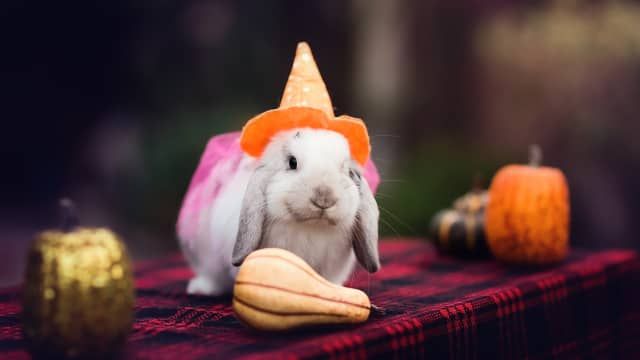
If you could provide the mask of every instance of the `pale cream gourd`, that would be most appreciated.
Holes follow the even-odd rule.
[[[252,327],[262,330],[284,330],[302,326],[322,324],[359,323],[368,320],[371,306],[368,296],[360,290],[341,286],[331,283],[318,274],[301,258],[286,250],[274,248],[267,248],[252,252],[244,261],[239,270],[234,287],[233,308],[239,319]]]

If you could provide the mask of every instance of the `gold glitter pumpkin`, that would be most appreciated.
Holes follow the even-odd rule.
[[[130,330],[133,316],[134,294],[131,265],[125,246],[112,231],[102,228],[78,228],[71,232],[45,231],[38,236],[29,251],[23,295],[23,322],[25,336],[32,350],[37,354],[71,357],[92,355],[97,356],[113,353],[124,341]]]

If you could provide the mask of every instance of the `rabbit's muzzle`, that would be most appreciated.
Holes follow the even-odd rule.
[[[338,199],[334,194],[333,190],[329,187],[325,185],[322,185],[315,188],[313,192],[313,195],[310,199],[311,204],[319,209],[324,210],[328,209],[332,207],[336,204]]]

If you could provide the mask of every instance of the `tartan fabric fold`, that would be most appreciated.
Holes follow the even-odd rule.
[[[372,276],[358,270],[348,285],[364,290],[383,311],[375,311],[366,323],[354,326],[336,326],[313,328],[282,333],[262,333],[248,329],[235,318],[230,307],[230,297],[220,298],[187,295],[183,292],[192,273],[179,254],[136,265],[136,285],[137,289],[136,320],[123,353],[125,358],[325,358],[441,358],[450,359],[515,358],[637,358],[640,354],[640,309],[640,260],[636,252],[625,250],[590,251],[574,250],[564,263],[550,268],[510,268],[493,261],[460,260],[439,254],[426,242],[399,239],[381,242],[382,270]],[[19,289],[0,289],[0,358],[27,358],[19,322]]]

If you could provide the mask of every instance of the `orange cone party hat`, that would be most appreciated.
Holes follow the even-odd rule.
[[[369,158],[370,150],[369,138],[366,127],[362,120],[344,115],[335,118],[332,104],[324,82],[317,67],[310,49],[306,42],[299,42],[289,78],[285,88],[279,108],[267,111],[249,120],[243,129],[240,141],[241,148],[249,155],[257,157],[261,155],[273,136],[280,131],[298,128],[310,128],[331,130],[340,133],[347,139],[353,159],[364,165]]]

